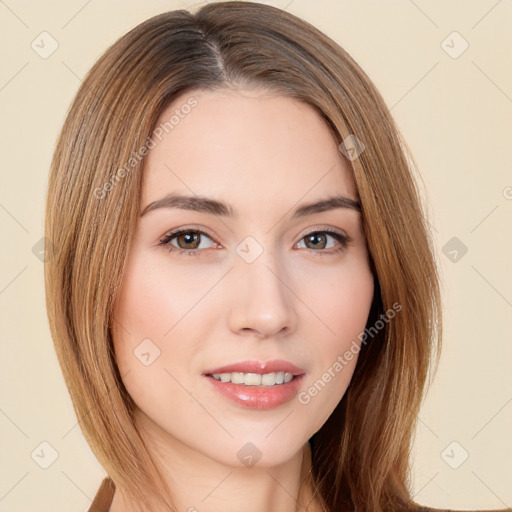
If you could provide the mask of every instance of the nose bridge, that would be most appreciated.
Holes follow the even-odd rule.
[[[236,292],[233,296],[230,319],[232,329],[236,330],[245,329],[252,329],[265,336],[276,334],[284,328],[293,328],[296,320],[294,295],[291,291],[285,265],[278,252],[269,247],[265,247],[252,237],[247,237],[236,249],[237,255],[233,277],[235,281]]]

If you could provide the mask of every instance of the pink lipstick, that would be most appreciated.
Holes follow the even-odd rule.
[[[305,372],[303,369],[287,361],[278,359],[264,362],[254,360],[244,361],[210,369],[203,373],[212,387],[223,396],[238,404],[248,408],[264,410],[279,406],[291,400],[296,396]]]

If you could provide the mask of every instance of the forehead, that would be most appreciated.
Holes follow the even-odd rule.
[[[142,193],[142,206],[170,192],[216,196],[240,205],[240,210],[256,201],[264,201],[267,206],[273,203],[293,204],[301,200],[337,193],[356,198],[356,191],[350,166],[338,149],[337,143],[325,120],[313,107],[295,99],[255,89],[234,90],[223,89],[214,91],[196,90],[184,93],[173,101],[161,115],[152,137],[155,144],[145,160]]]

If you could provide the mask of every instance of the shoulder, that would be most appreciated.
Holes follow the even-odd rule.
[[[492,509],[482,509],[476,510],[478,509],[465,510],[434,508],[422,505],[415,503],[411,503],[403,512],[512,512],[512,508]]]
[[[115,485],[111,478],[107,476],[103,480],[92,502],[88,512],[108,512],[111,505],[115,490]]]
[[[91,505],[87,512],[108,512],[115,492],[115,485],[111,478],[107,476],[103,479]],[[475,509],[467,510],[445,509],[428,507],[414,502],[412,502],[400,509],[400,512],[512,512],[512,508],[494,509]]]

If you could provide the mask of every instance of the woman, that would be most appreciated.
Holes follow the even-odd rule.
[[[382,99],[366,75],[343,49],[309,24],[279,9],[254,3],[223,2],[205,6],[195,14],[176,10],[149,19],[121,38],[96,63],[84,81],[70,109],[54,154],[48,191],[46,235],[59,250],[46,265],[47,306],[55,346],[85,438],[108,473],[90,510],[198,511],[227,510],[266,511],[419,510],[411,497],[408,479],[410,445],[431,361],[438,362],[441,333],[440,296],[430,237],[404,143]]]

